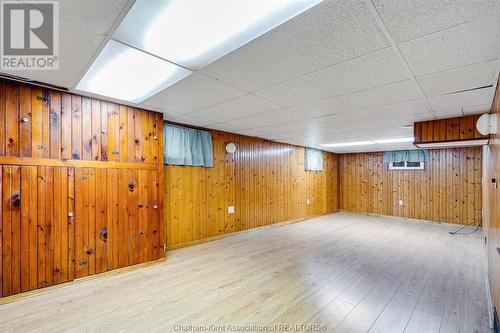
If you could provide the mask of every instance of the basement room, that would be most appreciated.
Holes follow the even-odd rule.
[[[0,0],[0,332],[197,332],[500,333],[500,119],[500,0]]]

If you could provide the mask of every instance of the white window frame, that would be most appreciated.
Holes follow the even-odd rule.
[[[392,162],[390,163],[389,164],[389,170],[398,170],[402,171],[407,170],[424,170],[425,166],[425,162],[421,161],[419,162],[420,166],[417,167],[413,166],[407,166],[408,161],[407,163],[406,161],[404,166],[394,166]]]

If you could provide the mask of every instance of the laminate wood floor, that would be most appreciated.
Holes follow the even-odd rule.
[[[455,225],[408,221],[401,219],[361,215],[342,212],[316,218],[303,222],[237,234],[231,237],[168,252],[167,262],[130,272],[74,284],[33,297],[0,306],[0,332],[128,332],[245,331],[374,332],[490,332],[486,285],[486,261],[481,231],[468,236],[451,236],[448,231],[456,229]]]

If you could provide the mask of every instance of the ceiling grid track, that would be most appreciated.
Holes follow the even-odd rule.
[[[435,111],[425,95],[422,88],[416,79],[414,74],[408,64],[406,60],[399,49],[396,42],[389,31],[380,14],[371,0],[364,0],[377,25],[382,31],[384,35],[394,51],[400,59],[406,70],[410,76],[410,78],[415,84],[417,86],[422,97],[425,101],[427,106],[431,112],[435,114]]]

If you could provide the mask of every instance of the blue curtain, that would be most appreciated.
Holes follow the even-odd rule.
[[[402,151],[390,151],[384,153],[383,161],[386,163],[410,162],[425,162],[427,159],[427,150],[404,150]]]
[[[183,165],[194,166],[213,167],[213,151],[211,134],[205,131],[168,124],[164,124],[164,163],[174,165]]]
[[[323,155],[321,150],[318,150],[309,148],[305,148],[305,170],[308,171],[322,171],[323,169]]]

